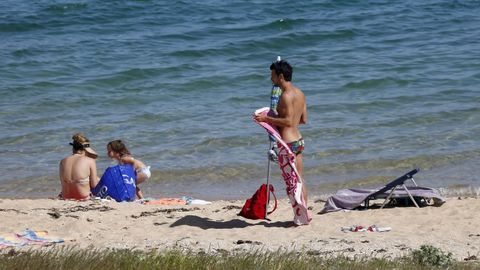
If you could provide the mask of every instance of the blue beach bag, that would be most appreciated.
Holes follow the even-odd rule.
[[[129,201],[134,201],[136,194],[136,175],[133,166],[129,164],[125,165],[118,165],[107,168],[96,187],[91,190],[92,194],[97,197],[104,198],[110,197],[114,199],[118,202]]]

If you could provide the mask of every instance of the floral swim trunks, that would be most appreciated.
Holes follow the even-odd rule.
[[[299,140],[287,143],[287,145],[295,155],[301,154],[303,152],[305,145],[303,138],[300,138]]]

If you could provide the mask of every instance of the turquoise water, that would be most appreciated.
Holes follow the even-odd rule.
[[[435,187],[478,187],[480,178],[480,27],[480,3],[476,1],[317,1],[310,3],[279,2],[203,1],[199,3],[160,1],[7,1],[0,2],[0,165],[0,197],[37,197],[54,196],[59,192],[58,162],[72,151],[68,144],[73,133],[80,131],[87,135],[100,156],[97,164],[99,173],[113,163],[106,157],[105,144],[112,139],[124,139],[135,156],[153,167],[153,178],[143,186],[145,195],[153,197],[187,195],[211,199],[248,197],[266,177],[268,138],[262,129],[250,120],[255,109],[269,105],[270,79],[269,65],[279,54],[294,66],[293,82],[306,93],[310,123],[300,128],[306,141],[305,162],[305,178],[312,195],[327,193],[341,187],[376,186],[415,167],[423,168],[416,179],[420,184]],[[274,166],[273,182],[278,190],[283,190],[283,182]]]

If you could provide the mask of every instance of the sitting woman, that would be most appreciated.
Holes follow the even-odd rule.
[[[143,199],[143,195],[138,185],[151,177],[150,166],[146,166],[143,162],[139,160],[134,158],[121,140],[115,140],[107,143],[107,148],[108,156],[113,159],[117,160],[118,164],[132,164],[136,173],[136,194],[139,199]]]
[[[90,198],[90,190],[98,184],[99,180],[97,175],[96,162],[97,154],[90,146],[89,140],[82,133],[77,133],[72,136],[73,142],[69,144],[72,145],[73,154],[61,160],[59,168],[61,185],[62,185],[62,191],[60,195],[63,199],[85,200]]]

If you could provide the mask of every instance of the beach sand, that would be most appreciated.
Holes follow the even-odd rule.
[[[293,213],[287,199],[280,199],[278,208],[270,217],[271,221],[245,219],[237,215],[245,201],[215,201],[208,205],[168,206],[93,200],[84,202],[66,201],[55,199],[0,199],[0,236],[10,235],[27,229],[48,231],[50,237],[62,237],[66,242],[52,246],[74,246],[80,248],[121,248],[147,250],[162,250],[171,248],[210,252],[262,251],[304,251],[316,255],[365,255],[369,257],[395,257],[406,255],[413,249],[417,249],[424,244],[432,245],[453,254],[456,259],[462,260],[472,255],[479,257],[480,251],[480,200],[475,198],[456,198],[447,198],[447,202],[440,207],[426,207],[418,209],[413,207],[400,207],[384,209],[371,209],[363,211],[350,211],[330,213],[321,215],[317,214],[323,207],[324,202],[310,201],[313,219],[310,225],[297,227],[292,226]],[[380,227],[392,227],[390,232],[342,232],[341,227],[355,225],[369,226],[374,224]],[[19,249],[40,248],[48,248],[40,245],[27,245]]]

